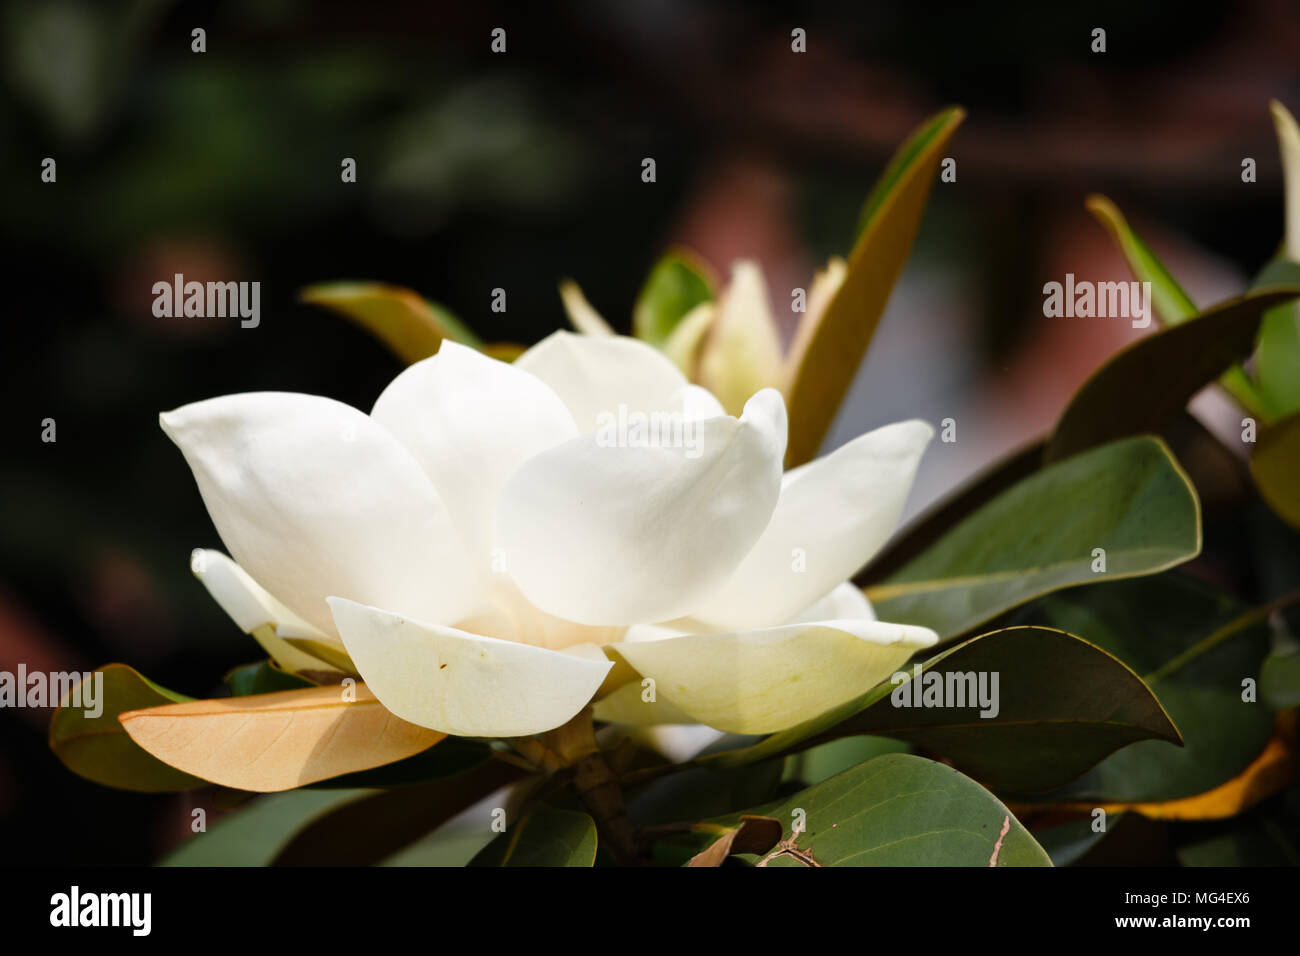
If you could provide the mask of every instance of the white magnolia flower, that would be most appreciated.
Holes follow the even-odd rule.
[[[191,404],[160,416],[163,428],[184,453],[220,537],[235,560],[205,551],[195,570],[227,612],[276,656],[300,652],[285,639],[305,639],[346,654],[377,699],[406,721],[454,735],[497,738],[538,733],[563,725],[599,696],[597,717],[628,722],[700,722],[725,731],[760,734],[792,726],[869,689],[938,638],[928,629],[878,621],[860,591],[845,582],[885,541],[896,523],[932,428],[917,420],[885,426],[783,476],[787,418],[780,393],[762,389],[733,417],[658,350],[627,337],[586,337],[558,331],[509,365],[448,341],[437,354],[406,369],[382,393],[369,416],[331,399],[292,393],[235,394]],[[654,679],[655,702],[643,702],[643,677]],[[302,656],[281,663],[303,670]]]

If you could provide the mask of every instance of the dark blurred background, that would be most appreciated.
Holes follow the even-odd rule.
[[[750,2],[395,3],[12,0],[4,7],[0,114],[4,289],[4,452],[0,467],[0,669],[82,670],[118,659],[191,696],[218,692],[223,671],[259,655],[188,573],[191,548],[220,545],[182,458],[157,427],[157,412],[207,396],[256,389],[312,391],[367,408],[400,366],[377,342],[337,317],[296,303],[296,290],[316,281],[354,277],[406,285],[448,306],[485,339],[531,343],[564,323],[555,282],[571,275],[608,319],[627,331],[637,288],[669,242],[692,245],[723,274],[740,255],[761,261],[788,337],[790,296],[831,253],[846,253],[860,204],[893,149],[928,113],[955,102],[971,114],[953,142],[959,181],[936,185],[917,246],[829,445],[898,417],[959,418],[959,441],[927,455],[910,514],[978,467],[1050,426],[1070,392],[1105,357],[1137,333],[1123,321],[1042,319],[1042,283],[1071,271],[1081,278],[1127,278],[1122,262],[1082,204],[1092,190],[1110,194],[1202,304],[1235,292],[1272,253],[1282,234],[1281,179],[1268,99],[1300,107],[1300,9],[1286,0],[1209,4],[1114,0],[1063,10],[1056,4],[827,3],[802,7]],[[46,749],[47,710],[0,710],[0,839],[14,862],[151,862],[186,831],[186,798],[104,790],[69,773]],[[262,325],[244,330],[236,319],[154,318],[151,286],[179,271],[189,278],[262,282]],[[1206,420],[1232,418],[1210,395],[1200,405]],[[1241,182],[1241,158],[1258,160],[1258,183]],[[658,182],[640,182],[641,158],[656,158]],[[342,158],[356,158],[358,183],[340,182]],[[507,289],[508,312],[489,311],[492,288]],[[1091,29],[1107,29],[1107,53],[1090,52]],[[489,51],[492,28],[507,30],[507,53]],[[792,28],[807,30],[807,54],[791,53]],[[40,182],[43,158],[57,159],[57,183]],[[207,53],[190,52],[193,28],[207,30]],[[57,442],[41,442],[43,419],[56,419]]]

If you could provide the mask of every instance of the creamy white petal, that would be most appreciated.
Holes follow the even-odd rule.
[[[876,620],[877,618],[873,608],[862,589],[847,580],[839,585],[826,595],[795,616],[789,623],[809,623],[823,620],[844,619]]]
[[[741,260],[734,265],[732,279],[719,304],[716,319],[702,348],[699,361],[699,381],[714,393],[730,413],[740,409],[752,394],[764,387],[780,387],[783,383],[783,357],[780,335],[769,306],[766,285],[758,264]]]
[[[758,538],[770,518],[778,493],[786,433],[785,408],[778,392],[766,389],[750,401],[741,420],[721,416],[700,421],[682,448],[602,446],[598,435],[585,435],[528,461],[503,490],[498,513],[498,535],[510,573],[530,602],[554,616],[590,625],[645,624],[682,616],[725,580]]]
[[[559,284],[559,290],[566,313],[574,327],[583,334],[598,336],[609,336],[614,334],[613,330],[602,316],[590,304],[575,281],[565,280]]]
[[[1282,160],[1285,201],[1285,246],[1287,258],[1300,262],[1300,129],[1291,113],[1279,102],[1275,100],[1270,105],[1274,120]]]
[[[428,620],[455,622],[471,611],[477,600],[459,542],[439,497],[415,460],[395,438],[358,410],[327,398],[289,393],[248,393],[221,397],[188,405],[160,416],[163,429],[180,448],[190,466],[212,521],[233,558],[259,585],[317,629],[335,634],[325,596],[336,594],[383,605]]]
[[[662,346],[663,353],[688,377],[693,377],[698,365],[701,348],[716,316],[716,310],[714,302],[702,302],[681,318]]]
[[[565,402],[582,434],[596,430],[601,415],[617,415],[621,405],[630,411],[645,412],[674,410],[678,391],[688,383],[681,371],[662,353],[648,344],[627,336],[584,336],[561,330],[554,333],[532,347],[516,360],[514,365],[540,378]]]
[[[226,555],[218,551],[206,549],[195,549],[191,556],[191,570],[218,604],[244,632],[254,637],[271,658],[291,673],[332,670],[330,665],[287,643],[285,637],[305,638],[336,646],[342,651],[341,641],[311,625],[258,585],[248,574]]]
[[[790,625],[736,633],[690,635],[662,640],[612,645],[641,675],[655,679],[656,694],[697,721],[727,732],[750,734],[770,733],[794,726],[867,691],[899,669],[916,650],[936,644],[938,635],[926,628],[864,620],[839,620]]]
[[[888,425],[858,437],[834,452],[787,473],[772,520],[732,577],[693,611],[693,616],[722,629],[748,629],[787,621],[860,569],[884,544],[896,526],[923,453],[934,431],[928,424],[915,420]]]
[[[404,720],[452,735],[476,737],[511,737],[540,733],[566,723],[589,703],[614,662],[578,651],[567,653],[473,634],[450,627],[430,625],[339,598],[329,598],[337,628],[366,685],[389,710]]]
[[[438,353],[407,368],[393,380],[376,401],[371,417],[401,441],[422,466],[462,534],[479,574],[486,581],[495,570],[491,563],[493,510],[501,488],[515,470],[532,456],[577,436],[577,429],[562,401],[542,382],[516,365],[501,362],[454,342],[444,341]]]

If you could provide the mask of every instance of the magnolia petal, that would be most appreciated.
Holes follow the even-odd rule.
[[[774,516],[759,540],[732,577],[693,612],[693,616],[719,628],[746,629],[789,620],[862,567],[887,540],[897,523],[923,453],[934,431],[927,423],[915,420],[884,426],[855,439],[831,454],[786,473]]]
[[[716,316],[716,308],[713,302],[702,302],[687,313],[678,323],[662,346],[663,353],[689,378],[694,378],[702,346]]]
[[[180,448],[192,470],[210,517],[233,558],[259,585],[327,636],[336,634],[325,598],[332,593],[378,603],[427,620],[454,621],[464,617],[477,601],[463,553],[443,504],[417,462],[396,439],[364,414],[340,402],[309,395],[267,392],[231,395],[191,404],[159,416],[164,430]]]
[[[765,387],[780,387],[782,383],[783,361],[781,339],[768,302],[766,285],[758,264],[740,260],[733,268],[732,280],[719,305],[716,319],[700,356],[699,373],[700,382],[716,395],[728,411],[734,413],[741,408],[751,395]]]
[[[672,411],[679,390],[688,384],[683,374],[666,356],[650,345],[627,336],[584,336],[561,330],[550,335],[524,353],[514,364],[542,380],[564,401],[582,434],[594,432],[602,415],[617,415],[621,405],[631,412]]]
[[[597,435],[586,435],[534,458],[521,468],[503,490],[498,512],[498,532],[510,574],[531,603],[552,615],[588,625],[642,624],[682,617],[722,583],[762,534],[776,502],[786,435],[784,405],[778,392],[765,389],[749,402],[741,419],[718,417],[698,422],[686,447],[630,447],[602,444]]]
[[[1300,262],[1300,129],[1291,113],[1279,102],[1275,100],[1270,103],[1281,153],[1286,208],[1285,213],[1285,245],[1287,258]]]
[[[191,570],[215,600],[241,630],[252,636],[274,660],[291,673],[310,671],[333,670],[328,664],[286,642],[285,637],[306,638],[342,648],[341,642],[305,621],[258,585],[244,570],[222,552],[206,549],[195,549],[191,556]]]
[[[340,634],[368,687],[385,706],[403,720],[452,735],[475,737],[511,737],[540,733],[566,723],[589,703],[614,662],[586,654],[557,652],[530,645],[472,634],[449,627],[429,625],[340,598],[328,599]]]
[[[572,419],[561,400],[542,382],[518,366],[493,360],[470,348],[446,341],[437,354],[407,368],[391,382],[375,403],[371,417],[401,441],[421,464],[461,531],[480,575],[491,574],[492,516],[496,498],[507,479],[526,459],[578,435]]]
[[[616,334],[606,321],[590,304],[575,281],[565,280],[559,284],[560,295],[567,315],[574,327],[583,334],[597,336],[608,336]]]
[[[792,619],[791,623],[812,623],[823,620],[841,619],[877,621],[874,609],[863,591],[851,582],[845,581]]]
[[[786,729],[860,695],[898,670],[916,650],[937,644],[937,634],[925,628],[867,620],[840,620],[788,625],[738,633],[688,635],[664,640],[617,644],[613,646],[641,675],[655,679],[656,694],[703,724],[731,733],[762,734]]]
[[[659,697],[657,693],[650,699],[649,689],[642,680],[634,680],[624,684],[607,696],[597,702],[594,708],[594,716],[597,720],[634,726],[665,724],[691,724],[695,722],[693,718],[664,698]]]

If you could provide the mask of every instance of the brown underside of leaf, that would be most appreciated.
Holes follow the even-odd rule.
[[[345,699],[345,689],[329,686],[234,698],[195,701],[126,712],[118,718],[135,743],[166,764],[222,786],[260,792],[280,791],[407,758],[441,741],[446,735],[401,720],[385,709],[363,684],[356,684],[354,701]]]
[[[720,867],[731,854],[765,854],[782,839],[783,827],[781,822],[771,817],[745,815],[741,817],[739,826],[729,829],[717,840],[704,850],[690,859],[686,865],[690,867]]]

